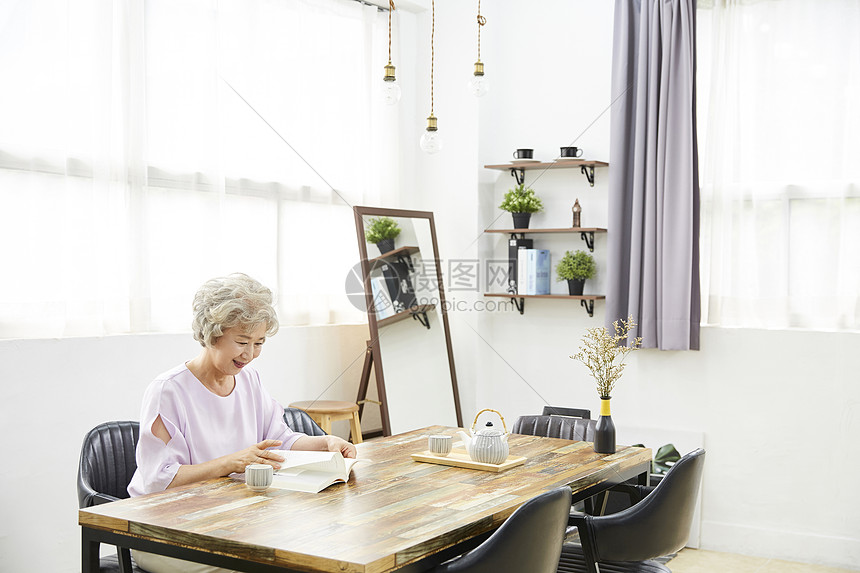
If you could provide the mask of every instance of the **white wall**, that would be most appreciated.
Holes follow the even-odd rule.
[[[613,399],[613,416],[622,436],[640,426],[680,438],[702,432],[707,453],[702,502],[701,548],[855,568],[860,567],[860,493],[853,485],[860,472],[860,462],[854,454],[860,433],[860,380],[852,357],[860,343],[860,334],[707,328],[703,330],[701,352],[642,351],[634,355]],[[444,67],[437,58],[436,92],[440,131],[471,141],[472,113],[478,118],[477,152],[446,148],[440,155],[416,160],[424,166],[418,184],[423,197],[437,196],[437,228],[445,243],[443,258],[471,252],[473,239],[500,215],[495,227],[509,227],[508,216],[495,208],[513,181],[508,173],[483,169],[482,165],[506,162],[516,147],[533,147],[537,158],[548,159],[586,130],[577,141],[589,158],[609,160],[609,113],[597,119],[611,102],[610,79],[613,6],[611,2],[546,0],[540,2],[482,3],[487,22],[482,35],[482,56],[492,91],[482,101],[462,94],[475,54],[475,25],[461,27],[450,37],[439,24],[452,17],[472,25],[474,6],[437,2],[437,45],[457,58]],[[483,406],[499,409],[510,423],[520,414],[537,413],[544,403],[599,408],[596,393],[584,367],[570,359],[585,328],[603,324],[603,304],[598,302],[593,319],[577,304],[564,301],[527,301],[525,313],[464,311],[451,313],[454,347],[470,349],[456,357],[467,425]],[[602,169],[592,190],[577,171],[547,173],[534,183],[534,172],[527,179],[548,204],[547,212],[534,218],[533,226],[569,226],[572,201],[578,197],[583,205],[583,225],[606,226],[605,195],[608,170]],[[554,262],[566,248],[584,248],[577,236],[541,236],[539,241],[552,251]],[[483,258],[506,256],[502,238],[489,236],[479,239],[476,253]],[[458,196],[457,208],[474,214],[473,232],[466,232],[447,202]],[[598,238],[595,250],[599,272],[605,272],[605,238]],[[601,292],[603,277],[587,282],[586,292]],[[451,292],[463,301],[482,301],[483,297]],[[463,153],[476,160],[473,166],[464,161]],[[554,282],[554,292],[563,292],[563,284]]]
[[[443,275],[448,276],[448,266],[463,261],[477,261],[478,233],[475,228],[478,205],[476,199],[478,151],[478,103],[467,91],[475,55],[473,46],[464,51],[462,40],[473,36],[476,25],[472,3],[437,1],[436,6],[436,24],[434,96],[434,114],[438,119],[439,133],[443,140],[443,151],[433,155],[424,154],[419,147],[419,139],[425,128],[431,105],[430,46],[431,12],[427,1],[428,10],[417,13],[415,25],[404,38],[408,45],[403,51],[414,53],[414,72],[409,73],[414,83],[404,87],[404,100],[408,89],[410,107],[404,120],[411,123],[400,132],[409,134],[403,140],[403,148],[410,150],[409,161],[400,167],[404,184],[401,206],[405,208],[433,211]],[[475,363],[473,359],[477,342],[467,323],[451,319],[450,326],[464,423],[468,423],[466,413],[475,411]],[[452,293],[449,288],[444,294],[449,302],[454,298],[470,305],[477,296],[476,292]]]
[[[82,439],[91,428],[107,420],[137,420],[143,391],[150,380],[160,373],[195,356],[200,348],[189,333],[50,340],[0,340],[0,358],[3,364],[3,398],[0,404],[0,443],[4,461],[0,466],[0,571],[13,572],[39,570],[69,573],[80,571],[80,530],[77,524],[76,472]],[[284,403],[312,398],[354,400],[365,352],[367,325],[284,328],[266,343],[263,354],[254,364],[272,395]],[[368,425],[379,428],[371,419],[375,406],[368,404]],[[346,436],[346,422],[334,432]]]

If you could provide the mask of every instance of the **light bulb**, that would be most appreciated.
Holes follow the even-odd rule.
[[[434,154],[442,149],[442,139],[438,133],[437,124],[437,118],[432,115],[427,118],[427,127],[420,139],[420,147],[425,153]]]
[[[394,105],[399,102],[401,95],[401,89],[396,80],[385,81],[382,89],[383,101],[388,105]]]
[[[395,68],[390,61],[385,67],[384,81],[382,93],[384,102],[389,105],[393,105],[399,102],[401,95],[401,89],[396,80],[395,73]]]
[[[438,131],[425,131],[422,135],[420,141],[420,146],[423,151],[429,154],[434,154],[442,149],[442,141]]]
[[[468,87],[471,94],[477,97],[481,97],[485,96],[489,92],[489,87],[488,80],[483,76],[474,76],[468,83]]]
[[[468,83],[468,86],[470,93],[477,97],[482,97],[488,93],[489,89],[489,85],[484,73],[484,66],[482,62],[479,61],[475,63],[475,70],[473,76]]]

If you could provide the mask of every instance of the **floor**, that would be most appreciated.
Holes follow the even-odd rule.
[[[674,558],[667,565],[673,573],[823,573],[847,573],[853,570],[817,565],[812,565],[760,557],[752,557],[712,551],[685,548]]]

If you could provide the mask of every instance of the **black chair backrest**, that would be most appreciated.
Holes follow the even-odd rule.
[[[290,429],[294,431],[303,433],[312,436],[322,436],[327,435],[323,429],[314,421],[308,413],[303,410],[297,408],[287,407],[284,412],[284,420]]]
[[[591,419],[591,411],[587,409],[571,408],[544,405],[542,413],[544,415],[551,415],[562,416],[587,419]]]
[[[511,433],[549,437],[581,441],[594,441],[595,420],[574,418],[559,416],[539,415],[541,416],[522,416],[517,419],[512,427]]]
[[[706,451],[699,448],[682,457],[667,473],[656,487],[641,501],[628,509],[608,516],[590,518],[591,523],[592,541],[598,561],[639,561],[673,553],[681,549],[687,542],[701,480]]]
[[[139,438],[139,423],[135,421],[111,421],[98,425],[89,432],[83,442],[79,464],[77,480],[79,507],[83,508],[129,497],[127,488],[136,469],[135,449]]]
[[[540,495],[528,501],[519,508],[485,541],[472,551],[442,564],[432,571],[436,573],[496,573],[500,572],[553,573],[558,565],[571,503],[571,490],[566,486]]]

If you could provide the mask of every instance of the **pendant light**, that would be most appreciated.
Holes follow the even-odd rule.
[[[478,7],[477,22],[478,26],[477,43],[477,60],[474,65],[474,71],[473,76],[468,83],[469,92],[478,97],[482,97],[488,93],[489,85],[484,73],[484,65],[481,61],[480,48],[481,50],[481,29],[486,23],[486,18],[481,15],[481,2],[478,0]]]
[[[401,96],[401,89],[397,82],[395,75],[395,67],[392,63],[391,57],[392,25],[392,14],[396,8],[393,0],[389,0],[390,10],[389,8],[388,27],[388,63],[384,68],[383,100],[386,104],[391,105],[397,104]]]
[[[437,119],[434,115],[434,76],[435,48],[434,44],[435,38],[435,0],[431,0],[432,19],[431,30],[431,106],[430,115],[427,119],[427,126],[425,131],[420,138],[420,148],[429,154],[433,154],[441,150],[442,146],[442,141],[440,135],[438,134]]]

